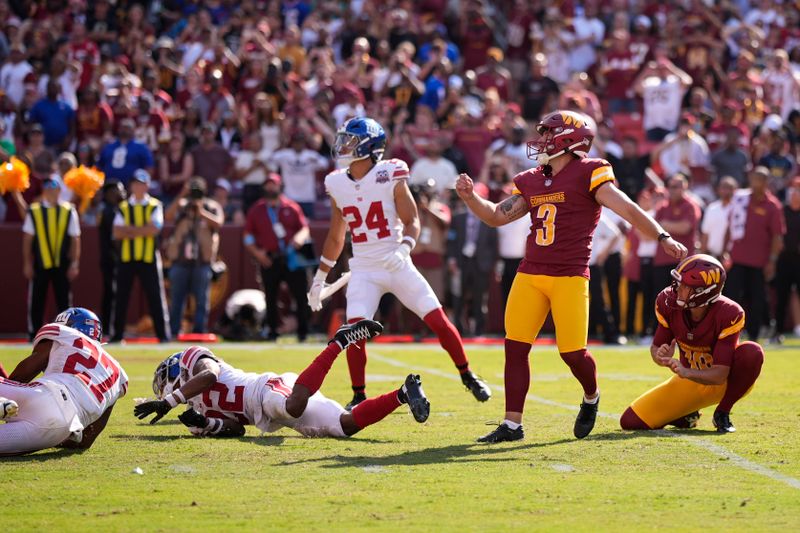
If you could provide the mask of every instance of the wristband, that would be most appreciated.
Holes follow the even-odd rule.
[[[667,232],[663,232],[658,235],[658,241],[661,242],[664,240],[671,238],[671,235]]]
[[[172,395],[178,402],[179,403],[185,403],[186,401],[185,395],[182,393],[180,389],[176,389],[178,390],[173,391]]]
[[[313,279],[315,280],[313,281],[319,281],[324,282],[327,278],[328,272],[325,272],[319,269],[318,269],[315,274]]]
[[[331,260],[323,256],[320,256],[320,263],[321,263],[331,268],[334,268],[336,264],[336,260]]]
[[[222,429],[223,425],[222,420],[215,418],[208,418],[207,423],[204,429],[205,432],[209,434],[216,435]]]
[[[407,243],[411,251],[415,248],[416,244],[416,240],[413,238],[409,236],[404,236],[401,242],[402,243]]]
[[[178,403],[179,403],[174,394],[168,394],[164,399],[170,407],[171,408],[177,407]]]

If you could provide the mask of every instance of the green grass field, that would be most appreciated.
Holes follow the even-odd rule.
[[[129,394],[118,403],[107,429],[92,449],[83,453],[47,451],[22,458],[0,459],[3,530],[99,531],[273,530],[313,531],[406,530],[416,531],[511,530],[648,530],[657,529],[792,530],[800,525],[799,346],[768,350],[764,371],[752,394],[737,405],[731,417],[739,430],[730,436],[713,433],[708,409],[696,430],[633,434],[618,430],[617,417],[636,396],[668,376],[668,371],[652,364],[644,348],[594,349],[600,372],[603,414],[590,438],[577,442],[571,435],[580,395],[579,387],[552,347],[535,348],[532,357],[533,380],[527,405],[524,441],[491,446],[474,442],[503,416],[502,348],[470,348],[472,367],[496,387],[493,400],[480,405],[461,387],[444,352],[427,346],[371,345],[368,371],[369,393],[376,394],[396,388],[410,370],[420,373],[433,410],[429,420],[420,426],[404,408],[350,439],[306,439],[287,429],[263,437],[252,427],[245,438],[224,441],[191,437],[171,414],[155,427],[137,421],[132,414],[134,397],[150,396],[152,371],[171,349],[127,346],[110,348],[131,377]],[[231,364],[252,371],[301,371],[320,346],[228,345],[213,348]],[[350,395],[344,355],[337,361],[322,390],[327,395],[345,404]],[[0,348],[0,360],[10,369],[26,352],[24,346]],[[131,473],[138,466],[144,474]]]

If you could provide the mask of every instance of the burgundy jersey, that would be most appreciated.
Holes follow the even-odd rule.
[[[577,276],[590,277],[588,264],[591,251],[592,237],[599,220],[601,208],[594,197],[599,185],[615,180],[611,165],[603,159],[585,158],[572,160],[566,167],[550,178],[545,177],[540,166],[523,172],[514,177],[514,194],[520,194],[528,204],[532,224],[526,247],[526,254],[517,271],[529,274],[539,274],[555,276]]]
[[[709,306],[709,312],[698,324],[691,324],[689,311],[667,303],[672,294],[672,288],[666,288],[657,297],[655,311],[659,326],[653,342],[657,345],[668,343],[674,338],[679,349],[681,362],[686,368],[707,369],[714,365],[730,366],[735,349],[738,344],[739,335],[745,324],[745,313],[739,304],[723,295]]]

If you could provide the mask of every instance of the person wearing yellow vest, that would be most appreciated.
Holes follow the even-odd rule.
[[[71,203],[58,202],[62,184],[59,176],[55,174],[44,180],[41,200],[30,205],[23,223],[23,273],[29,282],[28,301],[28,332],[31,339],[43,324],[43,318],[49,285],[52,283],[55,297],[57,314],[71,306],[70,282],[77,277],[79,270],[80,244],[80,228],[78,215]]]
[[[158,238],[163,226],[163,210],[161,202],[149,195],[148,190],[151,180],[147,171],[140,169],[135,171],[130,184],[129,198],[119,204],[119,210],[115,217],[112,233],[113,239],[119,242],[120,250],[116,281],[116,298],[111,342],[118,342],[123,339],[126,322],[129,299],[134,277],[138,277],[141,286],[145,293],[156,336],[163,342],[168,341],[171,336],[167,318],[161,257],[159,251]]]

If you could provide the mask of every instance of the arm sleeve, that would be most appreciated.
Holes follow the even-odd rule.
[[[593,195],[601,185],[607,182],[613,182],[615,179],[613,169],[609,163],[604,161],[604,164],[594,169],[591,173],[589,185],[589,190]]]
[[[406,162],[402,160],[398,159],[394,159],[393,161],[395,164],[392,176],[393,180],[409,179],[409,168]]]
[[[25,217],[22,228],[23,233],[33,236],[35,235],[35,231],[34,226],[32,219],[32,215],[28,212]]]
[[[113,226],[119,226],[117,227],[125,226],[125,222],[123,217],[121,213],[118,211],[114,214]]]
[[[713,365],[727,366],[730,367],[732,363],[734,352],[738,344],[739,332],[728,335],[723,339],[716,342],[712,353],[713,361]]]
[[[220,361],[211,351],[204,347],[198,346],[192,346],[183,352],[180,359],[180,368],[183,375],[184,371],[188,379],[194,378],[194,369],[195,365],[201,358],[206,357],[210,358],[216,362]]]
[[[155,227],[159,229],[163,228],[164,223],[163,210],[163,206],[160,204],[153,209],[151,216],[151,222]]]
[[[73,206],[70,211],[70,218],[67,233],[70,237],[77,237],[81,235],[80,225],[79,221],[79,217],[77,212]]]
[[[32,344],[34,348],[40,342],[44,340],[56,341],[60,342],[59,338],[62,336],[61,327],[59,324],[51,323],[40,328],[35,337]]]

